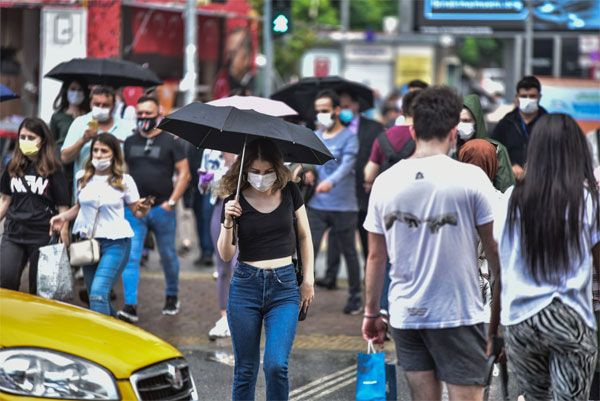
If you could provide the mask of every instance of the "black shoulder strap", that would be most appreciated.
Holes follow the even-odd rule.
[[[385,131],[378,135],[377,140],[379,144],[381,149],[385,155],[387,160],[391,160],[391,159],[395,158],[396,154],[387,136]]]
[[[124,102],[123,101],[121,108],[120,114],[120,118],[123,119],[125,115],[126,107],[127,109],[127,104]]]
[[[397,156],[398,161],[406,158],[410,156],[415,150],[416,146],[415,141],[411,138],[403,147],[398,153]]]

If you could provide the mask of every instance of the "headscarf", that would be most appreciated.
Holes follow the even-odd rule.
[[[482,139],[473,139],[466,142],[460,149],[458,155],[458,160],[462,162],[473,164],[481,168],[493,183],[498,171],[498,159],[495,146],[486,140]]]

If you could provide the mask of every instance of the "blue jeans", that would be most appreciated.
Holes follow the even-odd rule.
[[[122,274],[124,291],[125,304],[132,305],[137,305],[138,298],[139,268],[145,238],[149,228],[154,233],[158,248],[166,282],[165,292],[167,296],[177,296],[178,292],[179,268],[179,261],[176,252],[176,212],[166,210],[159,206],[154,206],[144,218],[136,218],[128,208],[125,209],[125,217],[130,224],[134,232],[129,260]]]
[[[211,236],[211,219],[213,210],[213,206],[210,201],[210,195],[204,195],[199,193],[197,189],[196,189],[193,195],[193,204],[192,202],[193,211],[195,216],[197,233],[203,257],[212,257],[214,252],[214,248]]]
[[[299,310],[300,295],[293,264],[274,269],[259,269],[239,261],[231,281],[227,311],[228,322],[231,334],[235,362],[232,399],[237,400],[254,400],[256,380],[260,363],[260,342],[262,325],[264,320],[266,338],[264,356],[264,370],[266,382],[266,400],[287,400],[289,396],[288,361],[295,335]]]
[[[98,263],[94,265],[83,266],[84,280],[89,295],[90,309],[108,315],[115,316],[115,312],[110,303],[110,292],[127,263],[131,247],[131,238],[125,238],[113,240],[109,239],[99,238],[96,240],[100,243],[101,257]]]

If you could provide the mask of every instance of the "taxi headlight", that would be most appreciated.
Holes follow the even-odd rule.
[[[54,351],[31,348],[14,348],[0,350],[0,391],[20,395],[50,398],[89,400],[120,400],[116,384],[111,373],[97,364],[72,355],[65,354]]]

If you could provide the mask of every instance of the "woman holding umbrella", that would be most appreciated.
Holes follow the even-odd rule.
[[[239,250],[238,263],[231,282],[227,312],[235,359],[233,390],[233,400],[255,399],[255,387],[260,361],[260,343],[261,331],[264,321],[266,337],[264,359],[267,400],[287,400],[289,395],[288,363],[297,325],[299,311],[306,311],[314,296],[313,251],[307,215],[299,190],[290,180],[290,171],[283,165],[283,154],[273,141],[266,139],[256,139],[247,145],[245,157],[237,160],[221,181],[220,192],[227,196],[221,219],[221,227],[218,242],[218,250],[223,260],[230,261],[236,252],[234,241],[234,220],[237,220]],[[294,219],[297,223],[298,250],[304,263],[303,272],[305,278],[299,288],[292,259],[295,250]],[[235,194],[241,169],[241,192],[238,200]]]

